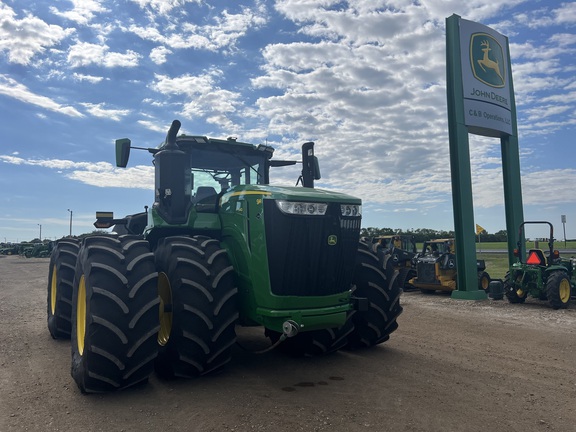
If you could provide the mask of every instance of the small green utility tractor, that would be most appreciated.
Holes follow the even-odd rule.
[[[432,293],[437,290],[444,291],[452,291],[457,289],[457,277],[456,252],[454,239],[439,239],[424,242],[422,250],[414,259],[414,265],[416,269],[416,276],[408,282],[425,293]],[[478,289],[487,292],[491,280],[489,275],[486,271],[485,260],[477,260],[478,285]]]
[[[52,251],[47,292],[48,329],[54,338],[72,338],[72,376],[82,392],[103,392],[125,388],[146,380],[154,370],[162,377],[196,377],[222,368],[231,360],[236,337],[236,325],[262,327],[271,344],[266,350],[277,348],[293,355],[325,354],[343,348],[371,347],[388,340],[402,311],[399,288],[393,281],[394,269],[382,261],[366,242],[360,241],[361,200],[349,195],[314,188],[314,181],[321,178],[312,142],[302,145],[302,161],[274,160],[271,146],[242,143],[231,137],[224,140],[178,134],[180,122],[174,120],[165,140],[158,148],[142,148],[153,154],[155,170],[155,203],[144,212],[116,219],[112,212],[97,212],[96,228],[113,228],[113,233],[91,235],[79,242],[69,239],[60,240]],[[302,163],[301,177],[294,187],[270,186],[270,168]],[[116,140],[116,164],[126,168],[131,147],[130,139]]]
[[[398,284],[404,291],[412,290],[415,288],[408,282],[416,276],[416,270],[413,264],[413,260],[417,254],[417,246],[413,235],[388,235],[375,237],[370,240],[374,249],[382,248],[384,254],[388,256],[392,263],[393,268],[399,271],[396,280]]]
[[[512,264],[504,280],[504,292],[510,303],[523,303],[528,295],[541,300],[547,300],[554,309],[563,309],[568,307],[572,296],[576,295],[575,284],[576,271],[574,271],[576,263],[574,258],[566,259],[560,257],[559,251],[554,249],[553,225],[549,222],[543,221],[529,221],[521,223],[519,229],[517,249],[513,251],[518,260]],[[523,263],[521,251],[524,246],[522,242],[524,238],[525,226],[529,224],[547,224],[549,228],[548,251],[544,252],[540,249],[529,249],[525,260]]]

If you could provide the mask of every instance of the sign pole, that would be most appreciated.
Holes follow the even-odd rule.
[[[452,190],[454,213],[455,239],[458,253],[456,262],[457,268],[457,290],[452,292],[452,298],[475,300],[488,298],[486,293],[478,289],[473,208],[470,158],[468,132],[464,119],[463,88],[461,65],[459,26],[460,17],[455,14],[446,19],[447,57],[447,89],[449,138]]]
[[[451,294],[455,298],[486,298],[484,291],[479,294],[474,279],[476,272],[476,248],[471,239],[474,225],[468,137],[469,133],[501,139],[504,196],[508,245],[508,257],[510,266],[516,261],[513,252],[517,242],[524,245],[524,239],[517,239],[517,231],[523,220],[523,211],[516,113],[508,39],[491,28],[478,23],[462,19],[457,15],[446,18],[448,117],[452,187],[456,241],[459,246],[459,254],[457,262],[458,280],[458,289]],[[525,254],[525,247],[520,247],[521,259]]]
[[[517,246],[517,241],[525,246],[525,238],[517,238],[519,227],[524,220],[520,168],[519,147],[517,127],[517,119],[514,90],[512,76],[511,62],[509,60],[507,71],[509,79],[510,92],[511,124],[512,130],[510,135],[505,135],[501,137],[501,147],[504,194],[504,201],[505,205],[508,246],[508,255],[509,265],[515,263],[517,259],[514,255],[514,250]],[[525,247],[520,247],[519,252],[521,261],[525,260]],[[508,53],[509,51],[508,40],[506,38],[506,47]]]

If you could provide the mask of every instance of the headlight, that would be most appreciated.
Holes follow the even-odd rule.
[[[361,211],[363,206],[359,205],[341,205],[341,212],[342,216],[347,217],[354,217],[359,216],[363,213]]]
[[[277,200],[276,202],[278,207],[282,212],[286,214],[299,215],[304,215],[321,216],[325,214],[327,209],[327,203],[320,203],[298,202]]]

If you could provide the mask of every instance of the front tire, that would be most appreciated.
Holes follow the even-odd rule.
[[[80,248],[76,269],[72,307],[72,376],[83,393],[104,392],[121,389],[146,381],[153,371],[153,363],[158,351],[156,340],[159,327],[158,313],[157,275],[154,263],[154,257],[147,242],[135,236],[92,236],[85,239]]]
[[[571,293],[571,283],[568,274],[564,271],[555,271],[548,276],[546,287],[547,297],[550,304],[554,309],[564,309],[568,307],[570,303]]]
[[[479,271],[478,274],[478,289],[483,291],[488,292],[490,283],[491,281],[490,277],[488,273],[484,271]]]
[[[72,239],[67,239],[59,241],[53,250],[50,258],[49,273],[47,291],[47,325],[51,336],[55,339],[70,339],[71,335],[71,327],[73,284],[79,245],[77,241]]]
[[[397,320],[403,309],[400,303],[401,290],[395,279],[395,272],[387,260],[378,259],[377,254],[373,253],[365,242],[361,241],[359,245],[353,284],[357,287],[353,294],[356,298],[368,298],[368,311],[353,311],[350,316],[355,328],[349,337],[349,347],[354,348],[370,347],[379,344],[388,340],[390,336],[398,327]]]
[[[235,326],[239,316],[236,302],[238,290],[235,283],[234,271],[226,252],[215,239],[198,236],[192,238],[181,236],[161,238],[155,252],[156,265],[159,272],[159,290],[162,307],[160,313],[161,327],[158,338],[161,349],[155,367],[159,375],[166,378],[183,377],[196,377],[222,368],[231,358],[231,348],[236,341]]]

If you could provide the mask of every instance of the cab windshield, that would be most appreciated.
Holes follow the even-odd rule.
[[[252,152],[235,153],[219,151],[212,151],[204,149],[194,149],[191,154],[192,192],[195,196],[198,192],[198,188],[204,188],[203,191],[210,190],[206,188],[213,188],[216,194],[225,191],[231,187],[239,185],[254,184],[264,184],[266,181],[265,168],[266,170],[266,158],[264,154]]]

